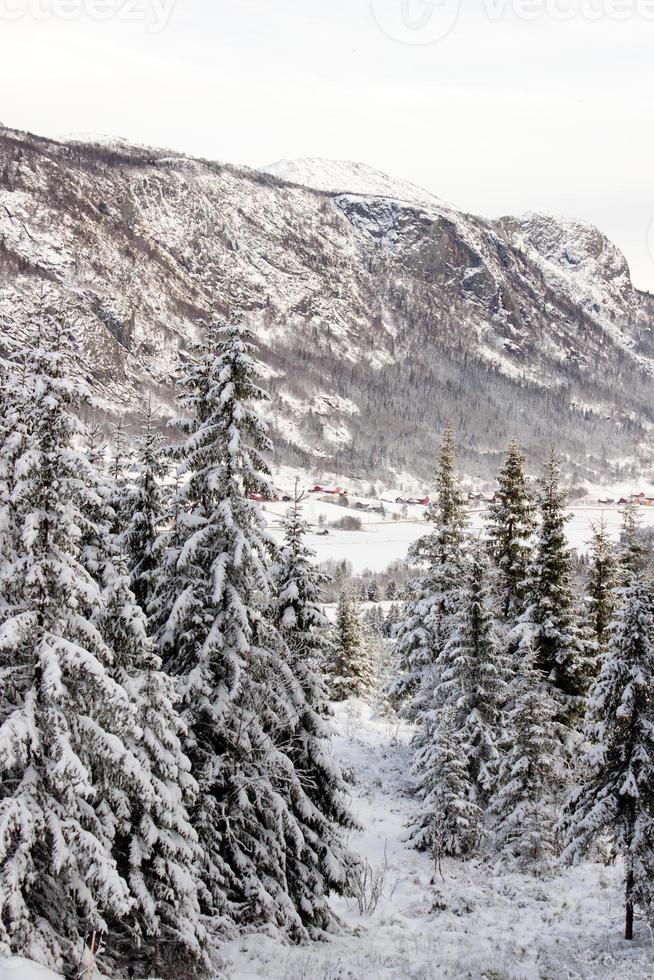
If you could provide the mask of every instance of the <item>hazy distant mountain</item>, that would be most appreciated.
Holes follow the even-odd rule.
[[[213,301],[226,316],[246,317],[259,335],[273,401],[270,409],[280,458],[317,470],[373,476],[391,471],[426,477],[432,469],[434,446],[446,416],[461,433],[463,468],[472,475],[489,475],[499,450],[514,432],[536,456],[552,441],[568,456],[572,478],[612,477],[647,468],[654,441],[652,299],[633,288],[624,256],[596,229],[573,220],[537,215],[491,221],[462,213],[425,191],[359,164],[318,160],[282,161],[260,172],[109,141],[58,142],[0,129],[0,336],[15,337],[22,309],[44,283],[74,314],[80,338],[80,364],[109,412],[131,413],[150,391],[166,413],[173,407],[170,379],[178,347],[194,336],[196,320]]]

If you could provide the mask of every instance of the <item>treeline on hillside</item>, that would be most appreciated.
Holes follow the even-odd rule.
[[[568,384],[548,388],[524,377],[511,377],[481,358],[462,341],[456,349],[440,348],[433,336],[415,354],[399,355],[397,361],[378,370],[358,362],[355,371],[340,359],[313,350],[311,360],[300,350],[291,348],[270,355],[283,376],[269,381],[274,405],[280,411],[286,411],[277,393],[282,389],[309,401],[323,386],[323,377],[330,377],[330,388],[359,406],[361,413],[345,420],[352,434],[351,443],[333,449],[328,468],[362,478],[379,479],[397,472],[411,472],[428,479],[435,465],[425,449],[448,420],[458,431],[461,444],[460,465],[465,474],[482,481],[492,481],[501,459],[502,448],[514,436],[538,465],[544,461],[547,446],[555,440],[561,451],[565,478],[568,484],[601,478],[617,482],[633,476],[633,466],[616,461],[615,445],[620,444],[620,457],[637,459],[642,470],[649,462],[642,449],[646,426],[654,421],[651,405],[651,378],[630,376],[627,389],[619,367],[602,369],[602,386],[571,364],[561,365],[561,373],[568,376]],[[317,458],[280,435],[277,440],[285,460],[313,471]],[[310,412],[300,425],[308,440],[322,437],[323,427],[334,420]],[[303,379],[292,384],[287,378]]]

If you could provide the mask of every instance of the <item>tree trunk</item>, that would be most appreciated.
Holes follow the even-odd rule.
[[[634,874],[632,868],[627,871],[626,884],[626,907],[625,930],[625,940],[633,940],[633,923],[634,919],[633,898]]]

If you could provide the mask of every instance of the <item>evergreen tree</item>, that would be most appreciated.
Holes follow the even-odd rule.
[[[461,606],[454,618],[452,636],[443,650],[440,688],[434,692],[435,703],[451,707],[453,725],[460,751],[465,761],[470,784],[475,801],[485,801],[492,786],[498,755],[498,744],[503,730],[503,710],[507,700],[506,673],[492,616],[486,550],[481,543],[473,550],[467,577],[466,590],[462,598]],[[433,735],[437,740],[442,736],[438,724]]]
[[[68,378],[69,340],[56,320],[39,321],[32,339],[36,347],[23,356],[22,376],[4,405],[20,402],[30,427],[21,458],[15,459],[12,527],[20,545],[11,568],[15,593],[0,628],[9,645],[0,652],[0,673],[4,654],[23,657],[22,685],[12,683],[9,701],[2,706],[1,733],[25,735],[18,722],[28,712],[30,745],[13,745],[15,770],[29,763],[36,773],[16,774],[22,790],[0,801],[0,808],[17,820],[25,807],[33,806],[33,824],[8,821],[0,863],[20,901],[10,892],[6,923],[10,948],[20,949],[34,917],[43,919],[31,950],[41,962],[78,960],[86,930],[110,932],[103,960],[116,972],[138,962],[164,976],[198,975],[208,966],[193,869],[198,850],[184,805],[192,781],[176,735],[180,724],[170,697],[170,684],[158,667],[125,576],[115,573],[119,563],[110,529],[115,517],[108,504],[113,490],[74,445],[89,439],[74,412],[87,402],[82,391]],[[7,460],[8,445],[3,440],[0,458]],[[43,879],[35,889],[32,875]],[[42,904],[51,906],[43,917]]]
[[[432,607],[433,594],[429,589],[427,579],[418,577],[408,583],[405,592],[405,601],[403,610],[396,623],[394,641],[394,655],[395,667],[388,686],[389,701],[408,718],[415,718],[415,700],[424,673],[430,662],[430,652],[432,648],[432,637],[426,621]],[[415,561],[412,548],[409,554],[409,560]]]
[[[351,588],[346,585],[341,592],[338,605],[331,658],[328,669],[333,700],[343,701],[349,698],[369,698],[375,686],[375,676],[370,654],[355,598]]]
[[[27,366],[25,361],[8,361],[0,358],[0,443],[2,450],[0,457],[0,613],[2,616],[2,601],[9,603],[9,597],[13,590],[11,558],[18,543],[15,539],[16,529],[12,521],[14,509],[13,496],[16,484],[16,463],[26,451],[30,431],[29,414],[25,409],[24,394]]]
[[[86,447],[86,456],[92,468],[96,471],[103,471],[106,463],[106,447],[101,427],[99,423],[95,423],[88,427],[85,443]]]
[[[113,481],[119,484],[124,480],[127,469],[132,459],[132,453],[130,448],[127,427],[126,423],[121,419],[113,428],[109,464],[109,473]]]
[[[153,607],[166,668],[177,678],[188,731],[185,747],[200,788],[194,818],[202,849],[207,914],[244,925],[262,923],[301,938],[313,921],[319,896],[308,905],[295,903],[297,876],[290,886],[285,872],[290,860],[296,869],[305,842],[297,814],[314,810],[283,742],[298,722],[301,689],[288,667],[286,644],[269,616],[272,591],[269,571],[275,550],[251,495],[272,496],[264,454],[272,449],[265,428],[252,406],[267,397],[259,386],[250,335],[238,325],[222,327],[214,320],[202,325],[205,340],[186,357],[182,380],[182,403],[190,417],[179,425],[187,438],[178,450],[180,484],[173,528],[169,533],[162,577]],[[339,879],[341,870],[334,867],[330,879]]]
[[[129,564],[131,588],[141,609],[148,614],[156,591],[157,579],[161,571],[162,547],[161,529],[167,514],[167,498],[162,484],[168,469],[168,462],[164,450],[164,438],[157,432],[155,416],[150,401],[142,419],[142,431],[136,445],[136,456],[138,476],[126,508],[127,525],[122,537]]]
[[[398,625],[402,619],[402,615],[400,605],[395,602],[389,608],[385,618],[385,623],[384,636],[388,639],[394,639]]]
[[[430,507],[429,518],[433,526],[432,534],[419,541],[418,554],[424,553],[428,568],[435,574],[430,586],[435,587],[436,597],[435,614],[439,619],[437,633],[446,636],[448,618],[456,607],[461,588],[461,574],[465,564],[465,547],[468,529],[468,519],[462,501],[456,470],[456,442],[452,428],[448,425],[445,430],[441,447],[436,482],[436,504]]]
[[[496,592],[499,612],[505,623],[513,623],[525,610],[527,572],[531,557],[531,539],[535,529],[535,506],[532,492],[525,471],[525,458],[514,439],[509,446],[504,463],[498,474],[499,487],[489,508],[487,531],[490,551],[495,565],[497,580]]]
[[[183,753],[181,741],[186,732],[177,710],[177,697],[172,680],[162,670],[146,628],[146,618],[136,602],[123,561],[118,555],[105,569],[106,580],[100,614],[96,616],[96,626],[113,654],[111,673],[135,704],[137,727],[126,743],[147,776],[147,792],[136,795],[128,791],[116,794],[110,786],[103,790],[105,818],[111,813],[115,825],[113,849],[119,871],[129,885],[134,907],[129,917],[110,923],[107,953],[147,976],[152,974],[173,979],[202,976],[212,968],[200,908],[199,867],[202,855],[189,813],[196,801],[197,785],[190,773],[190,762]]]
[[[346,804],[346,789],[342,775],[329,750],[329,730],[325,720],[331,716],[322,671],[330,650],[328,635],[329,625],[320,607],[323,588],[330,578],[316,567],[313,553],[304,542],[308,527],[302,516],[297,488],[294,503],[283,524],[284,542],[275,571],[276,600],[275,619],[287,649],[287,660],[293,677],[301,689],[294,723],[285,740],[286,750],[297,772],[311,809],[302,806],[296,815],[302,831],[303,845],[297,861],[292,853],[287,860],[286,875],[295,906],[304,908],[305,922],[315,930],[326,931],[334,928],[335,919],[325,899],[328,892],[348,893],[354,858],[344,848],[340,830],[356,826]]]
[[[654,904],[654,890],[651,885],[654,868],[654,710],[652,703],[652,690],[654,686],[654,626],[651,587],[641,574],[635,574],[627,588],[622,591],[621,602],[613,620],[610,643],[589,698],[586,720],[586,734],[589,744],[585,779],[568,804],[566,857],[574,861],[587,852],[600,835],[608,836],[615,857],[621,857],[625,864],[626,939],[633,939],[634,905],[640,902],[650,910]]]
[[[410,840],[416,849],[431,851],[437,864],[443,856],[462,857],[471,853],[477,845],[481,832],[482,812],[474,801],[465,751],[460,742],[454,707],[447,706],[427,720],[427,737],[415,756],[413,768],[420,805],[416,820],[411,830]]]
[[[560,799],[564,779],[562,749],[555,714],[557,706],[545,683],[534,651],[526,650],[523,655],[509,692],[511,707],[506,716],[506,734],[501,743],[496,785],[488,809],[492,822],[493,848],[504,862],[525,869],[548,869],[556,856],[556,807]]]
[[[123,549],[125,541],[123,522],[129,511],[130,494],[126,486],[122,450],[114,456],[108,473],[91,472],[89,488],[93,491],[86,528],[80,538],[82,564],[101,589],[101,600],[92,619],[112,655],[109,673],[128,695],[137,721],[126,743],[141,767],[141,784],[125,786],[118,792],[100,784],[104,823],[112,828],[113,850],[119,871],[130,887],[132,910],[130,916],[109,921],[110,938],[103,961],[114,971],[123,963],[138,964],[144,975],[153,972],[165,977],[200,976],[211,967],[207,939],[199,908],[199,851],[197,835],[191,825],[189,811],[195,800],[196,784],[189,775],[190,763],[181,750],[180,736],[185,731],[177,710],[177,699],[172,682],[163,672],[146,629],[146,619],[132,591]]]
[[[113,428],[108,465],[108,472],[112,482],[106,484],[106,488],[112,491],[111,505],[114,515],[112,533],[117,534],[123,531],[128,521],[129,505],[129,500],[133,491],[128,470],[133,458],[133,454],[129,443],[127,427],[124,421],[120,420]]]
[[[368,634],[376,638],[380,638],[384,637],[386,630],[386,619],[382,610],[377,604],[364,612],[363,622]]]
[[[648,557],[647,549],[641,538],[641,529],[639,505],[632,499],[625,507],[622,516],[622,525],[618,553],[619,564],[623,573],[630,577],[645,571],[647,567]]]
[[[404,715],[415,720],[423,710],[431,711],[431,692],[434,687],[434,672],[450,633],[452,616],[457,608],[463,586],[467,517],[461,501],[455,469],[456,446],[452,429],[448,424],[443,437],[436,480],[437,490],[436,504],[429,510],[428,517],[432,525],[431,533],[418,540],[409,551],[409,560],[426,568],[426,575],[409,584],[403,619],[396,632],[396,653],[397,671],[389,693],[395,702],[403,704]]]
[[[615,551],[610,540],[606,521],[603,517],[599,523],[593,526],[593,536],[591,544],[590,564],[587,583],[588,607],[592,632],[599,653],[605,650],[609,638],[610,626],[615,611],[617,578],[617,565]]]
[[[592,650],[587,636],[581,626],[574,589],[574,558],[566,543],[565,526],[569,518],[565,512],[565,492],[561,490],[559,480],[559,463],[553,451],[540,482],[539,505],[541,518],[535,550],[527,582],[527,608],[520,620],[519,632],[522,638],[519,654],[533,647],[537,665],[547,679],[560,706],[560,717],[569,723],[581,713],[585,694],[592,674]]]
[[[118,794],[125,785],[147,790],[138,761],[126,746],[137,720],[126,692],[109,676],[112,654],[91,619],[102,603],[101,591],[81,562],[80,541],[92,509],[92,476],[85,458],[74,446],[85,437],[75,412],[85,400],[82,391],[67,378],[67,364],[72,356],[69,340],[59,321],[44,314],[39,317],[16,367],[3,382],[0,456],[9,467],[10,502],[4,499],[5,533],[11,537],[10,572],[0,580],[0,853],[0,949],[30,957],[55,969],[68,968],[79,958],[86,930],[105,931],[108,917],[122,918],[130,912],[131,899],[112,855],[112,828],[104,822],[98,783]],[[7,434],[7,413],[17,409],[29,422],[19,445]]]

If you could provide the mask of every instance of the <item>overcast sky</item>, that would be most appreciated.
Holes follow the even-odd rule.
[[[101,132],[216,159],[259,166],[284,157],[319,156],[359,160],[422,185],[464,209],[489,216],[535,210],[572,214],[597,224],[626,252],[636,284],[654,290],[654,232],[649,233],[654,214],[654,0],[459,0],[277,0],[0,0],[0,122],[49,136]]]

